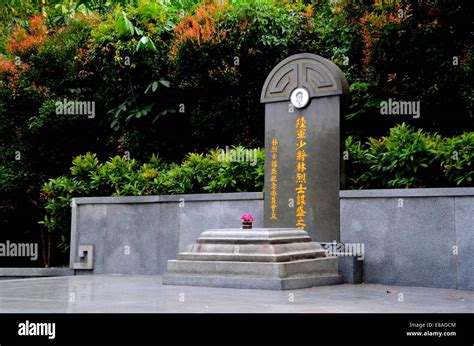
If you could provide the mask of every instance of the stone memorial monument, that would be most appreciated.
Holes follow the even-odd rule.
[[[186,250],[178,254],[177,259],[168,261],[167,272],[163,277],[163,284],[174,285],[201,286],[241,288],[249,288],[283,290],[342,283],[343,277],[338,275],[337,258],[328,256],[320,244],[312,242],[306,231],[295,229],[272,229],[258,228],[256,229],[212,229],[204,231],[194,244],[189,245]]]
[[[333,63],[315,54],[304,53],[291,56],[282,61],[271,71],[264,84],[261,95],[261,102],[265,104],[265,181],[264,226],[269,228],[294,227],[306,230],[314,241],[323,242],[339,241],[339,201],[341,161],[340,108],[340,96],[348,90],[348,84],[341,70]]]
[[[328,60],[313,54],[297,54],[284,60],[273,69],[265,82],[261,96],[261,102],[265,103],[265,195],[264,220],[266,228],[250,229],[223,229],[205,230],[194,244],[190,245],[173,260],[168,261],[167,272],[163,277],[163,284],[268,289],[292,289],[341,283],[343,279],[338,273],[337,257],[330,257],[320,244],[311,240],[324,241],[339,240],[339,200],[340,178],[340,97],[347,89],[347,82],[339,68]]]

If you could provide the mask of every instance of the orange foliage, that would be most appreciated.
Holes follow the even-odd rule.
[[[15,93],[18,91],[18,83],[21,73],[29,69],[29,65],[23,62],[19,59],[18,55],[27,53],[39,47],[45,40],[47,33],[47,29],[42,16],[34,16],[29,21],[29,30],[26,30],[19,25],[12,31],[6,47],[6,53],[9,54],[16,55],[15,58],[0,57],[0,75],[2,80],[0,86],[2,88],[7,88],[11,90]]]
[[[191,42],[198,46],[204,43],[217,43],[226,38],[226,34],[225,30],[221,29],[218,24],[223,18],[225,13],[231,10],[232,7],[224,0],[222,3],[210,0],[207,0],[194,9],[194,14],[187,14],[177,25],[174,30],[176,37],[173,42],[171,53],[172,57],[176,54],[180,45],[186,42]]]
[[[364,15],[360,20],[361,26],[362,38],[364,42],[364,47],[363,51],[364,57],[361,61],[365,64],[370,64],[373,60],[373,51],[379,41],[382,29],[388,25],[398,25],[402,22],[402,17],[398,16],[398,12],[401,8],[398,4],[394,13],[388,13],[384,10],[382,13],[378,14],[374,12],[370,12]]]
[[[249,21],[244,21],[241,25],[240,23],[239,30],[242,31],[243,31],[249,27],[251,25],[247,22]]]
[[[302,12],[303,17],[310,18],[313,16],[313,8],[312,6],[308,6],[303,13]]]
[[[17,64],[11,60],[4,60],[4,58],[0,57],[0,78],[1,76],[0,84],[0,88],[8,88],[14,92],[18,91],[17,82],[22,72],[29,69],[29,65],[25,63],[20,62]]]
[[[17,73],[17,69],[16,66],[13,61],[11,61],[0,59],[0,75],[9,74],[9,75]]]
[[[28,31],[19,25],[12,31],[11,36],[8,42],[7,49],[7,53],[12,54],[23,54],[30,51],[43,43],[46,37],[47,33],[47,28],[44,22],[44,18],[41,16],[35,16],[30,19],[29,24],[29,29]]]
[[[33,81],[31,86],[34,92],[38,94],[39,95],[47,97],[49,94],[49,90],[46,86],[38,85]]]

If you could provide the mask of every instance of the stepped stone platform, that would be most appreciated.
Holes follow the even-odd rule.
[[[307,232],[303,230],[286,228],[258,228],[249,230],[239,229],[215,229],[205,230],[194,244],[187,246],[186,250],[178,254],[177,259],[168,261],[167,272],[163,277],[163,284],[168,285],[200,286],[283,290],[335,284],[339,284],[343,282],[342,276],[338,275],[337,257],[328,257],[327,253],[320,244],[313,242]]]

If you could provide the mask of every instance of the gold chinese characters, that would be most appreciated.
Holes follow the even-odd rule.
[[[277,175],[278,161],[277,163],[278,155],[278,138],[272,138],[271,155],[271,173],[270,177],[271,187],[271,220],[278,220],[276,209],[277,209],[277,194],[278,196],[277,187],[277,181],[278,183]]]
[[[306,150],[306,133],[307,127],[305,118],[301,116],[296,119],[296,185],[295,189],[296,195],[296,227],[303,230],[306,226],[305,222],[306,208],[306,192],[307,188],[306,183],[306,161],[307,155]]]

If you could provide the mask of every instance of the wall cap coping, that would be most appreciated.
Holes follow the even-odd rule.
[[[87,204],[137,204],[156,203],[179,202],[183,200],[186,202],[213,201],[253,200],[259,200],[263,199],[263,192],[239,192],[235,193],[222,193],[200,194],[187,194],[167,195],[145,196],[130,196],[108,197],[79,197],[73,198],[76,205]]]
[[[9,268],[0,268],[0,277],[40,277],[63,276],[67,276],[74,275],[74,270],[67,268],[43,268],[39,267],[37,268],[15,267]]]
[[[340,190],[340,198],[379,198],[402,197],[453,197],[457,196],[474,197],[474,188],[466,187],[468,188],[421,188],[399,189],[377,189],[355,190]]]

